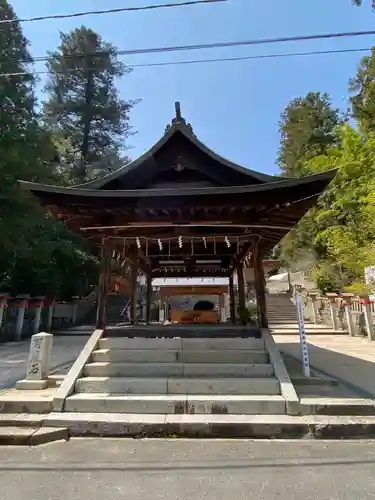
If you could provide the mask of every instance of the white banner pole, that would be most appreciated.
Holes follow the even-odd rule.
[[[306,377],[310,377],[310,370],[308,350],[306,336],[305,331],[303,306],[302,297],[299,291],[296,288],[295,293],[295,299],[297,311],[299,331],[300,338],[301,352],[302,358],[303,372]]]

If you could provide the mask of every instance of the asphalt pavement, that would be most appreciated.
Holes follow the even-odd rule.
[[[0,390],[12,387],[19,380],[24,379],[26,372],[26,365],[29,352],[30,340],[26,340],[19,342],[9,342],[0,344]],[[66,372],[75,360],[90,336],[72,335],[67,336],[55,336],[53,342],[51,368],[51,372]]]
[[[269,441],[229,441],[97,439],[83,438],[64,443],[54,443],[35,448],[0,447],[0,470],[1,498],[8,499],[37,500],[104,500],[130,499],[135,500],[243,500],[247,499],[268,500],[317,500],[366,500],[375,498],[375,442]]]

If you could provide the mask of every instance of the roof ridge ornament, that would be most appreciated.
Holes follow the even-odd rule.
[[[180,102],[176,100],[175,105],[175,116],[172,120],[170,125],[169,123],[165,128],[165,133],[167,133],[170,128],[174,125],[177,124],[181,124],[187,128],[191,134],[195,135],[193,131],[192,125],[190,123],[186,123],[186,120],[182,117],[181,110]]]

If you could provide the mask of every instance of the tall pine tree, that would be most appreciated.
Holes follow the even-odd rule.
[[[16,247],[20,248],[24,239],[25,211],[29,213],[30,204],[17,185],[18,179],[48,182],[52,175],[52,171],[49,166],[51,149],[48,137],[40,126],[35,108],[34,78],[28,71],[28,65],[31,61],[31,57],[28,51],[28,42],[22,33],[21,29],[11,5],[5,0],[0,0],[0,20],[9,22],[1,23],[0,36],[0,104],[1,108],[0,119],[0,221],[1,240],[0,260],[5,260],[14,253]]]
[[[336,137],[334,132],[337,125],[341,124],[342,120],[337,109],[332,108],[328,94],[322,94],[318,92],[310,92],[304,97],[300,97],[296,98],[289,103],[282,114],[279,126],[281,137],[281,142],[277,159],[277,163],[282,173],[288,176],[300,176],[306,174],[306,169],[307,161],[316,156],[323,154],[335,143]]]
[[[40,125],[35,109],[34,76],[28,72],[28,66],[32,61],[28,48],[28,42],[24,36],[11,6],[7,0],[0,0],[0,20],[9,22],[1,23],[0,36],[0,103],[1,107],[0,120],[0,164],[3,180],[13,180],[16,174],[31,180],[46,180],[50,172],[50,168],[43,168],[50,157],[51,149],[41,148],[41,145],[49,146],[48,137]]]
[[[67,34],[61,33],[61,43],[57,50],[49,54],[48,62],[49,80],[46,87],[48,97],[44,107],[46,120],[53,131],[62,141],[69,141],[70,150],[69,161],[66,165],[67,174],[72,181],[83,182],[95,176],[104,174],[113,169],[118,168],[124,160],[122,157],[127,138],[131,132],[129,121],[129,113],[136,102],[120,99],[116,86],[116,80],[131,71],[117,59],[116,50],[111,44],[104,42],[96,32],[83,26]]]
[[[35,83],[33,75],[29,72],[32,60],[28,48],[28,42],[23,35],[21,27],[11,6],[6,0],[0,0],[0,21],[11,21],[0,24],[0,205],[0,291],[6,291],[12,294],[27,293],[68,298],[72,295],[84,292],[83,287],[92,279],[96,280],[96,263],[91,256],[82,251],[82,243],[78,237],[74,238],[65,227],[54,219],[47,216],[33,198],[19,188],[18,180],[25,180],[49,183],[60,180],[55,168],[56,162],[55,151],[50,134],[45,129],[37,112],[34,88]],[[67,268],[80,278],[76,280],[66,280]]]

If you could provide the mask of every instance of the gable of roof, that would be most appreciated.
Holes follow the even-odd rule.
[[[135,175],[142,179],[142,172],[146,164],[150,164],[160,150],[168,145],[177,134],[181,134],[192,146],[212,160],[237,175],[243,176],[243,182],[240,184],[258,184],[274,182],[278,182],[283,179],[287,180],[288,178],[265,174],[246,168],[231,161],[221,156],[209,148],[199,140],[193,132],[191,125],[181,116],[180,106],[178,102],[175,103],[176,113],[176,117],[172,119],[172,124],[167,126],[165,133],[148,151],[133,161],[99,179],[84,183],[76,186],[77,187],[88,189],[104,189],[118,179],[125,179],[130,176],[134,179]],[[125,186],[128,183],[124,182]]]

